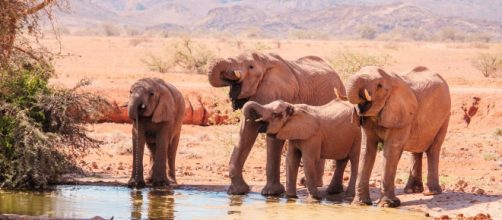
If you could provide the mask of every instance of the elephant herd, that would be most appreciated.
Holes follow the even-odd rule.
[[[442,190],[438,178],[438,167],[440,151],[448,127],[451,103],[448,85],[440,75],[420,66],[404,74],[395,74],[373,66],[364,67],[348,79],[345,87],[337,73],[321,58],[314,56],[303,57],[294,61],[286,60],[275,54],[246,53],[232,58],[215,60],[208,73],[209,83],[214,87],[229,87],[229,96],[234,110],[242,108],[244,116],[240,128],[238,144],[234,147],[229,164],[229,175],[231,183],[228,189],[228,194],[244,194],[251,191],[242,174],[244,164],[259,133],[266,133],[267,156],[266,163],[266,183],[261,193],[267,195],[296,197],[296,183],[300,161],[304,162],[305,184],[312,198],[321,199],[317,187],[323,186],[324,159],[336,160],[336,168],[332,179],[326,190],[328,194],[343,193],[343,175],[347,162],[351,163],[350,180],[344,196],[353,197],[353,204],[361,205],[372,204],[369,193],[369,180],[379,145],[383,148],[383,172],[380,199],[375,203],[384,207],[398,207],[401,201],[395,195],[395,181],[397,166],[403,151],[411,152],[412,156],[409,176],[404,193],[423,193],[427,195],[439,194]],[[132,85],[128,108],[129,117],[133,120],[133,170],[128,186],[133,187],[142,187],[146,185],[143,175],[143,154],[145,143],[151,152],[152,167],[150,177],[145,180],[154,186],[164,186],[175,182],[175,159],[184,110],[184,101],[180,92],[173,86],[160,79],[145,78]],[[281,155],[285,141],[289,141],[286,160],[286,190],[280,181],[280,167]],[[424,152],[427,156],[427,181],[425,190],[422,181],[422,157]],[[366,144],[360,159],[361,145],[364,136]]]

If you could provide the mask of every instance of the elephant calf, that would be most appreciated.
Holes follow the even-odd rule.
[[[133,141],[133,166],[132,175],[128,183],[128,187],[141,187],[145,186],[145,182],[143,178],[143,159],[144,145],[146,143],[151,153],[151,161],[153,161],[150,177],[146,182],[151,182],[153,186],[162,186],[169,185],[169,180],[176,184],[175,173],[175,160],[184,113],[185,106],[183,96],[173,85],[165,83],[162,79],[156,78],[144,78],[133,84],[130,91],[130,96],[128,104],[128,114],[133,123],[132,137]],[[168,178],[166,175],[166,159],[168,163]]]
[[[323,177],[316,170],[316,164],[321,159],[336,159],[336,168],[335,173],[326,191],[331,194],[343,192],[343,173],[349,159],[351,163],[351,178],[345,195],[353,196],[356,182],[361,140],[361,131],[358,122],[352,122],[352,106],[347,102],[338,99],[321,106],[312,106],[304,104],[292,104],[280,100],[264,105],[251,101],[245,104],[243,110],[246,120],[253,120],[261,124],[260,130],[281,140],[289,140],[289,145],[286,162],[287,166],[287,174],[286,193],[288,197],[296,197],[296,182],[300,160],[303,160],[306,178],[306,185],[311,196],[316,199],[320,198],[317,188],[316,180]]]
[[[362,163],[362,167],[359,173],[356,195],[353,204],[371,204],[369,193],[369,180],[374,163],[379,142],[383,142],[383,172],[380,206],[396,207],[400,205],[400,201],[395,195],[394,184],[398,162],[403,151],[408,151],[412,153],[411,169],[408,181],[404,189],[405,193],[416,193],[424,191],[422,180],[422,155],[426,152],[428,164],[427,185],[426,195],[438,194],[442,192],[438,177],[438,169],[440,150],[446,134],[450,116],[451,102],[449,88],[444,79],[439,75],[430,71],[424,67],[417,67],[405,75],[399,75],[387,72],[377,67],[363,67],[359,72],[349,78],[347,85],[348,98],[351,103],[356,104],[355,109],[360,117],[361,123],[367,137],[366,146]]]

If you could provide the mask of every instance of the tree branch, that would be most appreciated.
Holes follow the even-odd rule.
[[[42,9],[48,5],[56,1],[54,0],[43,0],[43,2],[42,2],[37,5],[26,10],[26,15],[30,15],[35,13]]]

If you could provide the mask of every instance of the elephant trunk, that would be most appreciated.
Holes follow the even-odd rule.
[[[358,104],[362,102],[363,100],[360,94],[361,89],[364,85],[367,80],[364,76],[358,75],[353,75],[348,79],[346,87],[347,89],[347,96],[349,101],[354,104]]]
[[[139,117],[139,108],[143,106],[140,105],[143,105],[140,99],[135,97],[131,97],[128,103],[128,115],[131,120],[137,120]]]
[[[230,62],[224,59],[218,59],[213,62],[213,63],[208,74],[209,83],[214,87],[221,87],[230,86],[230,84],[226,78],[225,80],[224,74],[228,71],[230,66]]]
[[[242,111],[246,119],[256,120],[261,118],[263,117],[266,110],[263,106],[258,103],[253,101],[248,101],[244,106]]]

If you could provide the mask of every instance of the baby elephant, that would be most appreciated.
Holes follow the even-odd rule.
[[[128,104],[128,111],[129,117],[133,122],[133,128],[132,132],[133,140],[133,168],[132,175],[128,183],[128,187],[144,187],[145,183],[143,176],[143,159],[144,145],[146,143],[151,153],[151,160],[153,163],[147,182],[151,182],[153,186],[161,186],[170,185],[166,173],[166,159],[168,163],[168,176],[170,181],[176,184],[175,173],[175,160],[185,107],[183,95],[172,85],[165,83],[162,79],[156,78],[144,78],[133,84],[130,91],[130,96]]]
[[[315,164],[321,159],[336,159],[336,169],[332,180],[327,189],[327,194],[333,194],[343,192],[343,173],[349,159],[351,163],[351,178],[346,192],[346,196],[353,196],[356,182],[361,140],[361,131],[357,120],[352,123],[352,108],[348,102],[337,99],[322,106],[313,106],[302,104],[291,104],[280,100],[263,105],[251,101],[245,104],[243,110],[246,120],[253,120],[260,123],[260,132],[264,132],[282,140],[289,140],[288,152],[286,161],[287,169],[286,196],[291,197],[296,197],[296,182],[300,160],[303,160],[308,190],[311,196],[316,199],[320,199],[316,184],[317,178],[323,178],[317,174]]]

